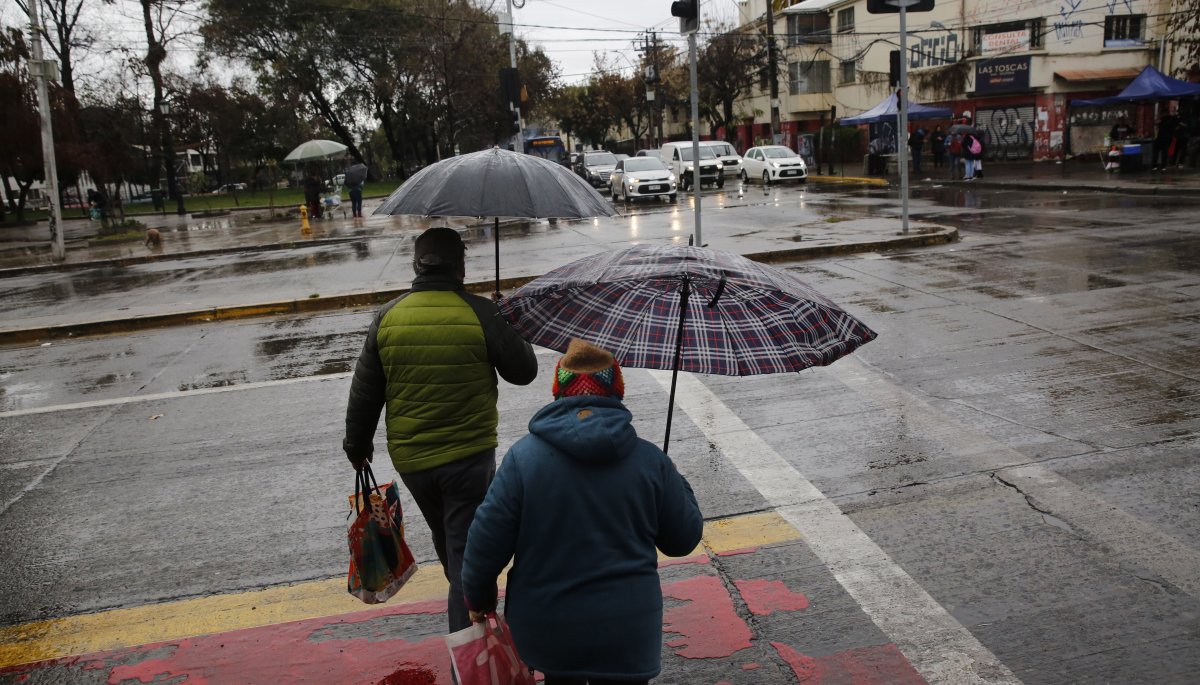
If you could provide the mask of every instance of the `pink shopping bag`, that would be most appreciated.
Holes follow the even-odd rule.
[[[485,621],[446,636],[445,641],[450,652],[453,669],[459,685],[535,685],[533,674],[521,660],[517,652],[507,625],[499,615],[493,612],[487,615]]]

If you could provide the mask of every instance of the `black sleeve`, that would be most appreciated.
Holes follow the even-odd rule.
[[[529,385],[537,376],[537,360],[531,345],[521,337],[503,317],[497,305],[488,299],[478,296],[465,294],[464,297],[476,314],[483,329],[490,362],[504,380],[515,385]]]
[[[349,457],[362,458],[369,457],[373,452],[373,440],[380,414],[385,403],[385,392],[386,380],[376,341],[380,321],[390,305],[384,307],[374,318],[368,330],[365,343],[356,364],[350,389],[346,415],[346,432],[342,447]]]

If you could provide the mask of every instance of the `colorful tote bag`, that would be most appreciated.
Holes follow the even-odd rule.
[[[365,465],[356,475],[355,494],[350,498],[352,519],[347,532],[351,560],[348,575],[348,592],[369,605],[384,602],[395,594],[415,572],[417,566],[404,537],[403,516],[397,484],[393,481],[381,486],[377,484],[369,465]]]

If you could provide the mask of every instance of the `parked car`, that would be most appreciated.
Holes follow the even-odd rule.
[[[672,203],[677,202],[677,178],[662,161],[656,158],[643,156],[619,160],[610,176],[610,188],[614,202],[619,198],[626,202],[645,197],[665,197]]]
[[[642,149],[637,151],[635,155],[637,157],[647,157],[645,156],[653,157],[657,159],[661,159],[661,150],[657,148],[653,149]]]
[[[618,161],[612,152],[600,150],[582,152],[577,163],[576,172],[594,187],[601,188],[608,187],[610,176]]]
[[[693,149],[691,142],[670,142],[663,146],[661,153],[661,160],[678,178],[681,189],[686,191],[691,189],[694,181],[694,166],[692,162]],[[710,148],[702,146],[699,149],[701,186],[710,185],[720,188],[724,186],[724,177],[721,163]]]
[[[711,149],[716,157],[722,162],[723,170],[723,174],[727,177],[736,177],[740,176],[742,163],[742,159],[734,147],[730,143],[723,141],[702,141],[700,145]]]
[[[797,180],[802,184],[806,182],[807,168],[803,158],[786,146],[768,145],[749,149],[743,158],[742,163],[741,179],[746,182],[751,178],[760,178],[764,184],[787,180]]]
[[[222,194],[234,191],[240,191],[248,189],[246,183],[230,183],[221,186],[210,192],[214,195]]]

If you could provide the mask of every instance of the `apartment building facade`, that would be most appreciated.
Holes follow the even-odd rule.
[[[1072,108],[1069,101],[1116,94],[1148,64],[1169,72],[1177,60],[1168,36],[1168,17],[1174,3],[1162,0],[938,0],[933,11],[908,15],[907,68],[912,101],[951,108],[958,117],[965,113],[989,136],[993,155],[1007,159],[1053,159],[1095,148],[1116,119],[1124,116],[1143,135],[1153,132],[1154,107],[1133,105],[1104,108]],[[805,135],[838,118],[855,115],[872,107],[895,90],[890,74],[899,56],[899,16],[868,14],[866,0],[745,0],[739,3],[741,30],[766,31],[767,1],[771,1],[779,78],[779,141],[797,148]],[[749,146],[771,135],[769,83],[761,80],[739,110],[750,114],[735,133],[740,146]]]

